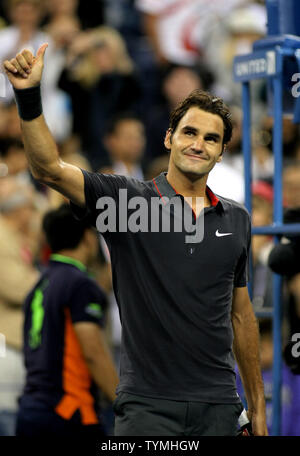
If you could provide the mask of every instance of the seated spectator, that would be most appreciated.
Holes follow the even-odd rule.
[[[43,436],[94,437],[105,434],[101,421],[99,406],[98,388],[112,402],[116,397],[115,392],[118,381],[117,374],[108,349],[103,331],[107,304],[105,295],[96,282],[87,275],[87,268],[95,259],[98,253],[98,235],[87,220],[80,222],[74,219],[69,205],[64,205],[46,214],[43,220],[43,228],[52,253],[49,264],[25,300],[24,309],[25,314],[24,331],[24,352],[27,374],[25,387],[20,402],[18,414],[16,435],[21,436],[39,437]]]
[[[134,71],[134,65],[128,54],[125,44],[120,34],[115,29],[103,26],[96,29],[80,34],[68,49],[67,65],[60,78],[59,86],[69,94],[72,100],[73,116],[73,132],[79,135],[82,142],[82,147],[94,169],[106,163],[108,159],[103,142],[103,135],[107,127],[107,122],[116,115],[135,108],[140,92],[140,86]]]

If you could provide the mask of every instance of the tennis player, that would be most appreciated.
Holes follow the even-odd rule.
[[[206,185],[209,173],[220,160],[233,131],[229,111],[222,100],[201,91],[195,91],[173,110],[164,145],[170,150],[169,171],[148,182],[140,182],[131,178],[87,172],[62,161],[43,116],[40,90],[44,56],[48,44],[42,44],[35,58],[29,50],[24,50],[13,59],[4,63],[7,75],[14,88],[20,116],[25,148],[32,174],[38,180],[57,190],[71,200],[73,211],[79,216],[92,215],[103,234],[111,253],[114,289],[122,323],[122,338],[120,380],[114,405],[116,435],[161,435],[174,436],[236,435],[238,418],[243,408],[236,390],[234,367],[234,356],[237,362],[246,394],[249,415],[255,436],[267,435],[263,384],[259,365],[257,325],[247,290],[247,266],[251,234],[250,217],[245,208],[238,203],[216,195]],[[158,230],[152,228],[156,221],[151,209],[153,198],[160,201],[160,213],[169,209],[172,228],[164,230],[161,223]],[[180,204],[182,209],[181,231],[174,228]],[[148,202],[147,211],[134,212],[138,203],[142,206]],[[198,224],[202,229],[199,236],[190,236],[193,225],[196,232]],[[185,223],[190,216],[192,227]],[[115,216],[115,222],[110,219],[111,213]],[[105,209],[108,220],[105,227]]]

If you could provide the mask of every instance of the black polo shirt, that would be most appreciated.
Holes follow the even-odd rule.
[[[143,197],[148,201],[155,197],[166,201],[172,198],[184,200],[168,182],[164,173],[151,181],[144,182],[122,176],[84,172],[86,205],[89,213],[99,221],[100,210],[96,209],[97,200],[104,195],[116,203],[117,224],[104,234],[111,256],[114,290],[119,307],[122,326],[122,337],[119,391],[159,398],[217,403],[234,403],[239,401],[236,390],[233,352],[232,354],[233,333],[231,319],[231,312],[233,288],[247,286],[247,264],[251,232],[249,215],[245,208],[236,202],[217,196],[207,187],[207,193],[213,205],[204,209],[204,236],[202,242],[187,244],[185,231],[179,232],[133,232],[119,229],[121,221],[118,216],[120,189],[126,189],[128,201],[134,197]],[[76,216],[83,216],[83,211],[72,204]],[[185,211],[192,210],[189,206],[183,205]],[[133,213],[128,210],[128,220]]]

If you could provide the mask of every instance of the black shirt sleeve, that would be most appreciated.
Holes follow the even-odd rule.
[[[247,211],[247,217],[246,226],[242,228],[246,230],[245,243],[242,253],[238,261],[235,271],[234,283],[234,287],[244,287],[247,285],[249,278],[249,265],[251,238],[251,223],[250,216]]]
[[[105,323],[105,317],[107,306],[107,302],[105,294],[93,280],[87,278],[85,281],[81,282],[74,292],[70,301],[70,308],[71,318],[73,323],[82,322],[92,322],[97,324],[101,327],[103,327]]]
[[[70,203],[72,211],[76,218],[81,219],[89,216],[95,225],[96,213],[96,207],[98,199],[102,197],[107,197],[112,198],[118,205],[119,190],[123,188],[127,188],[127,178],[123,176],[89,172],[85,170],[81,170],[84,177],[84,187],[86,207],[85,208],[81,208],[73,203]]]

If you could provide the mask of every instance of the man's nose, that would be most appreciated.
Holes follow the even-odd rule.
[[[196,151],[203,151],[204,149],[204,138],[201,136],[200,136],[196,138],[195,139],[193,143],[192,148]]]

